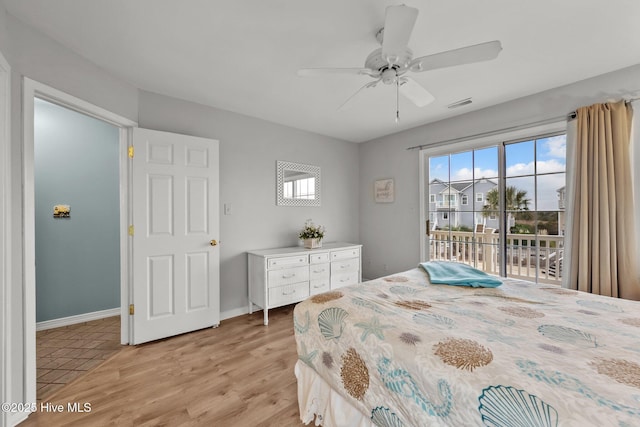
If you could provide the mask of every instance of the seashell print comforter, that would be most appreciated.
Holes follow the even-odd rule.
[[[640,302],[603,297],[555,287],[508,279],[498,288],[473,288],[430,284],[424,269],[416,269],[309,297],[294,308],[294,326],[299,360],[311,368],[353,406],[379,426],[640,426]]]

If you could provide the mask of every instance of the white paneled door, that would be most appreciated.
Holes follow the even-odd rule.
[[[131,344],[137,344],[212,326],[219,325],[219,212],[218,141],[158,131],[136,128],[134,132],[133,177],[132,203],[133,207],[133,278],[132,294],[133,307]]]

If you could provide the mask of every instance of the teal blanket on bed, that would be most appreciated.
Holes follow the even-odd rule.
[[[496,287],[502,284],[501,280],[484,272],[474,268],[466,264],[456,262],[440,261],[423,262],[419,265],[429,274],[430,282],[434,284],[444,284],[461,286],[480,287]]]

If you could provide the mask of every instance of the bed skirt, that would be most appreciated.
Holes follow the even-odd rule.
[[[332,389],[325,380],[320,377],[317,372],[298,359],[294,370],[297,378],[298,392],[298,400],[301,420],[305,425],[315,420],[315,426],[334,427],[375,427],[370,418],[354,407],[337,392]]]

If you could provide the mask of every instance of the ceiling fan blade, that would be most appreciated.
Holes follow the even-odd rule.
[[[416,106],[423,107],[431,103],[435,100],[435,97],[416,81],[409,77],[401,77],[399,80],[399,89],[401,94],[408,99],[413,102]]]
[[[306,77],[309,76],[321,76],[335,74],[367,75],[374,77],[378,77],[380,72],[365,68],[306,68],[304,69],[299,69],[297,73],[300,76]]]
[[[416,72],[424,71],[478,62],[495,59],[503,48],[499,40],[492,41],[465,47],[416,58],[409,64],[409,70]]]
[[[391,63],[404,55],[418,14],[418,9],[402,5],[397,6],[391,6],[387,7],[383,33],[382,48],[382,55],[387,61]]]
[[[351,103],[352,100],[356,98],[356,96],[366,89],[375,87],[381,80],[382,79],[378,79],[378,80],[371,82],[368,83],[363,86],[338,107],[338,111],[346,110],[350,107]]]

